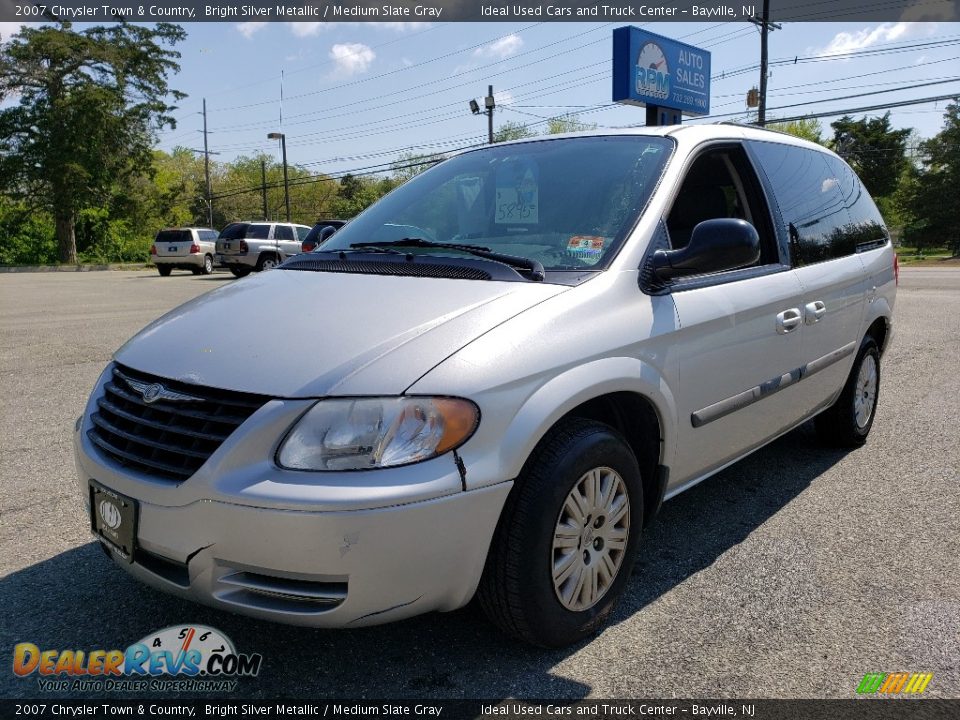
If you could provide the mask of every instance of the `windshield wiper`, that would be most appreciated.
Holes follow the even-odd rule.
[[[545,279],[545,271],[543,265],[537,260],[494,252],[487,247],[456,243],[435,242],[420,238],[409,237],[394,241],[374,242],[351,244],[350,248],[397,248],[408,247],[435,248],[461,251],[479,257],[501,263],[526,272],[532,280],[541,281]]]

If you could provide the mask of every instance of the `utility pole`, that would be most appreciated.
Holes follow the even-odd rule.
[[[493,139],[493,113],[495,105],[493,93],[493,85],[488,85],[488,95],[485,99],[486,110],[488,117],[488,140],[489,144],[493,144],[494,140]]]
[[[291,223],[291,217],[289,193],[288,171],[287,157],[285,139],[285,133],[274,132],[267,135],[267,139],[279,139],[281,143],[284,181],[284,191],[286,210],[286,221]]]
[[[265,159],[261,159],[262,196],[262,211],[264,220],[268,220],[267,190],[266,179],[266,163]]]
[[[780,29],[781,25],[770,22],[769,15],[770,0],[763,0],[763,14],[759,19],[756,17],[750,18],[750,21],[761,28],[761,53],[759,99],[757,124],[762,127],[766,124],[766,106],[768,63],[768,34],[770,29]]]
[[[206,195],[206,200],[208,215],[208,227],[213,228],[212,197],[209,164],[209,157],[207,123],[206,101],[204,97],[203,102],[204,147],[205,169]]]
[[[488,85],[488,94],[484,99],[484,110],[481,111],[479,103],[474,99],[470,99],[469,104],[470,110],[474,115],[478,115],[482,113],[487,115],[488,119],[488,140],[489,144],[493,144],[494,140],[493,121],[493,114],[495,107],[495,101],[493,93],[493,85]]]

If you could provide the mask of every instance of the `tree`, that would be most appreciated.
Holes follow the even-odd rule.
[[[492,142],[497,143],[528,138],[536,136],[536,133],[523,124],[513,121],[509,121],[501,125],[494,133]]]
[[[960,254],[960,204],[957,200],[960,184],[960,98],[947,106],[944,116],[944,129],[934,137],[920,144],[920,168],[910,167],[904,189],[898,196],[899,205],[909,217],[904,229],[904,242],[920,250],[927,247],[947,246],[955,256]]]
[[[17,104],[0,110],[0,189],[32,208],[47,208],[54,217],[59,260],[70,263],[77,262],[75,223],[81,209],[105,205],[113,188],[126,186],[134,177],[152,172],[155,132],[165,126],[176,127],[167,98],[178,100],[186,96],[168,87],[167,75],[179,71],[179,53],[163,45],[173,46],[187,36],[179,26],[161,23],[152,28],[127,24],[73,31],[69,22],[55,26],[25,27],[9,42],[0,47],[0,102],[16,100]]]
[[[765,127],[768,129],[782,132],[823,145],[822,134],[822,127],[819,120],[812,118],[807,118],[803,119],[786,122],[779,122],[767,123]]]
[[[566,115],[550,118],[547,124],[547,134],[554,134],[595,130],[597,126],[596,123],[589,123],[581,121],[578,114],[566,114]]]
[[[834,131],[832,148],[852,166],[873,196],[888,196],[895,192],[902,174],[907,167],[906,144],[912,129],[893,130],[890,125],[890,112],[881,117],[856,120],[846,116],[830,124]]]
[[[399,155],[395,161],[391,164],[392,176],[397,185],[401,184],[409,180],[423,172],[445,158],[443,154],[419,154],[408,151]]]

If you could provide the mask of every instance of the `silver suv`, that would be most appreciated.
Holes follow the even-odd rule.
[[[160,275],[165,277],[170,275],[173,269],[189,269],[195,274],[209,274],[213,272],[214,266],[215,243],[217,238],[217,231],[207,228],[167,228],[158,232],[150,251],[152,260]]]
[[[303,225],[288,223],[252,221],[232,223],[222,230],[216,242],[217,263],[226,267],[237,277],[243,277],[251,272],[271,269],[290,256],[301,253],[301,244],[306,238],[311,228]]]
[[[319,627],[359,627],[463,606],[476,594],[490,618],[509,634],[548,647],[574,642],[600,629],[628,585],[642,534],[664,502],[813,417],[825,443],[853,448],[865,443],[876,414],[882,353],[890,344],[897,268],[887,230],[866,189],[845,161],[824,148],[786,135],[747,127],[699,125],[550,137],[473,149],[436,165],[371,206],[315,251],[291,258],[277,271],[209,293],[158,320],[121,348],[98,381],[74,437],[80,485],[95,536],[128,573],[167,592],[256,617]]]

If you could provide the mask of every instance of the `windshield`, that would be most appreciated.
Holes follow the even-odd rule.
[[[546,270],[602,269],[615,254],[650,197],[673,146],[668,138],[643,136],[569,138],[490,147],[452,158],[401,186],[341,229],[321,247],[323,251],[348,249],[353,245],[396,241],[411,238],[484,247],[496,252],[539,261]],[[454,249],[418,248],[417,253],[461,255]]]

